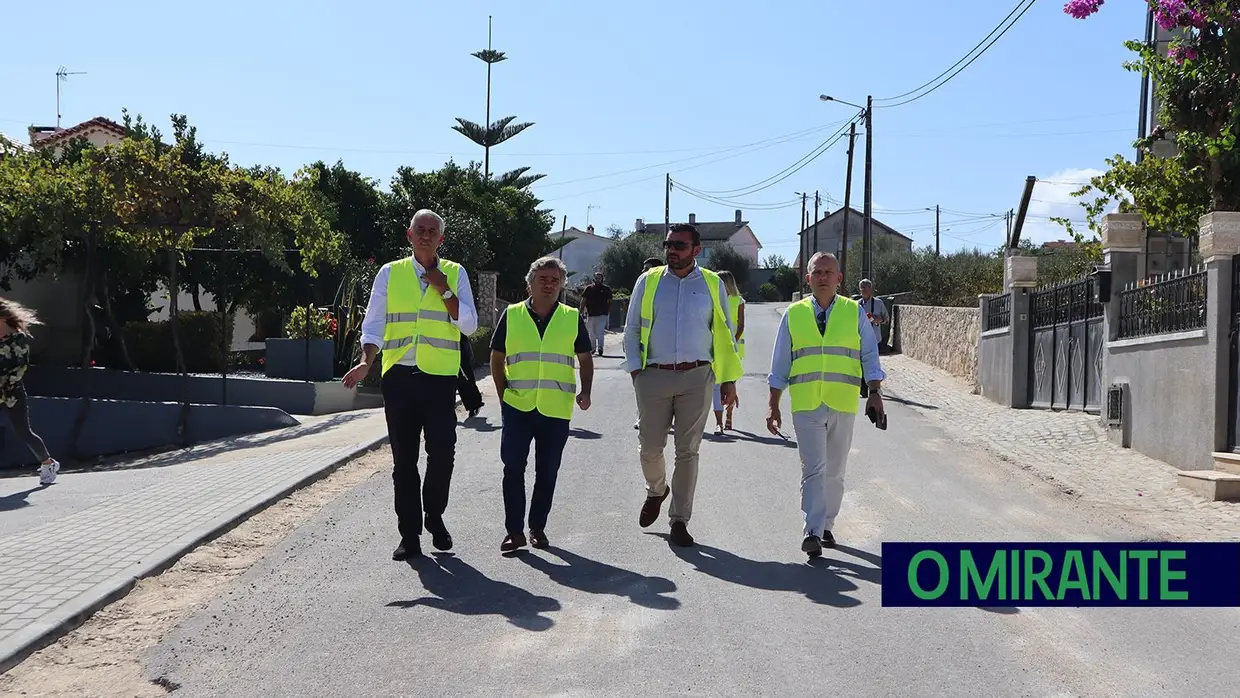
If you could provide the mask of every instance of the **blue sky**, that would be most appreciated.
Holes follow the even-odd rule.
[[[821,92],[859,104],[909,91],[953,65],[1009,13],[1016,0],[888,0],[757,3],[738,0],[610,3],[526,2],[243,2],[220,0],[206,4],[60,2],[52,13],[29,2],[5,8],[6,38],[0,45],[0,130],[22,138],[27,124],[55,124],[55,70],[62,64],[74,74],[62,88],[63,127],[100,115],[119,120],[123,106],[167,128],[168,114],[186,113],[210,148],[228,152],[235,162],[274,164],[289,172],[316,159],[336,161],[386,183],[398,165],[432,170],[449,159],[482,161],[482,150],[449,128],[457,117],[484,121],[486,67],[469,53],[487,47],[487,15],[494,16],[494,46],[510,56],[493,70],[492,119],[511,114],[536,125],[491,152],[493,172],[528,165],[547,176],[534,189],[568,226],[633,226],[635,219],[663,220],[663,173],[695,190],[736,191],[777,174],[810,152],[856,111],[816,99]],[[931,95],[905,106],[875,110],[874,216],[926,245],[933,243],[934,205],[956,213],[943,213],[943,249],[1001,246],[1005,229],[971,215],[1016,209],[1026,175],[1064,184],[1039,183],[1025,235],[1040,241],[1065,236],[1043,216],[1063,213],[1082,218],[1067,193],[1116,152],[1130,157],[1137,124],[1139,77],[1123,70],[1124,40],[1141,37],[1144,2],[1116,0],[1086,22],[1070,19],[1056,0],[1040,0],[1010,32],[959,76]],[[771,208],[817,190],[834,201],[844,197],[846,139],[782,182],[739,199],[749,221],[768,253],[794,258],[801,207]],[[731,220],[736,206],[703,201],[677,188],[671,199],[671,219]],[[859,134],[853,191],[854,207],[862,208],[864,140]]]

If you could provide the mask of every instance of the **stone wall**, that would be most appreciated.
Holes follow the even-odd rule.
[[[475,305],[478,315],[480,327],[494,328],[498,318],[496,303],[497,283],[497,271],[480,271],[473,287]]]
[[[895,344],[904,355],[939,368],[961,378],[975,386],[977,382],[977,352],[980,330],[980,313],[977,307],[966,308],[900,305],[894,326]]]

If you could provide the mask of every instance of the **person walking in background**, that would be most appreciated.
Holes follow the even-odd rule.
[[[842,504],[846,463],[851,447],[858,404],[854,385],[868,382],[868,407],[880,420],[885,412],[880,390],[884,375],[870,321],[857,302],[838,293],[840,264],[834,255],[819,252],[809,259],[807,282],[814,294],[789,306],[783,317],[775,339],[768,382],[770,387],[767,426],[771,433],[779,437],[781,424],[780,399],[784,388],[789,390],[798,450],[802,464],[801,507],[803,518],[802,551],[813,557],[821,556],[822,548],[836,546],[832,530]]]
[[[664,242],[668,265],[654,268],[640,276],[634,286],[624,332],[625,367],[633,377],[639,416],[640,459],[646,483],[646,499],[639,514],[639,525],[646,528],[659,518],[662,502],[671,494],[669,513],[671,543],[681,547],[695,544],[686,526],[691,517],[697,481],[700,445],[714,385],[719,382],[724,406],[736,404],[736,381],[742,373],[730,320],[726,293],[717,273],[697,266],[696,259],[702,251],[700,233],[692,224],[677,224],[670,229]],[[664,452],[671,425],[675,427],[675,467],[669,487]]]
[[[734,329],[738,357],[742,362],[745,356],[744,337],[744,299],[739,290],[735,278],[731,272],[725,270],[717,273],[724,285],[728,296],[730,315],[730,320]],[[727,406],[726,423],[724,419],[724,408],[721,397],[720,386],[716,384],[713,391],[713,408],[717,424],[716,435],[732,429],[732,421],[733,405]]]
[[[471,339],[463,335],[460,341],[461,362],[456,384],[457,391],[461,398],[462,405],[467,411],[470,418],[475,418],[485,404],[482,395],[477,385],[474,369],[474,358]]]
[[[605,284],[603,278],[603,274],[600,270],[594,274],[593,281],[584,288],[581,294],[580,310],[586,315],[586,321],[595,354],[603,357],[607,326],[613,297],[613,290]]]
[[[24,384],[24,377],[29,365],[31,332],[31,326],[40,323],[33,311],[14,301],[0,298],[0,405],[18,436],[40,461],[39,473],[41,485],[54,484],[61,464],[51,457],[43,439],[33,431],[30,421],[28,396]]]
[[[503,419],[500,453],[503,464],[502,486],[507,534],[500,546],[501,552],[511,552],[525,546],[525,475],[532,442],[534,448],[535,478],[529,509],[529,542],[537,549],[550,545],[545,531],[575,403],[580,409],[589,410],[593,373],[591,340],[582,313],[558,301],[567,277],[567,269],[559,258],[547,256],[532,262],[526,278],[529,294],[526,301],[508,306],[498,322],[491,342],[490,369],[501,404]],[[574,371],[574,358],[580,362],[581,389],[578,394]]]
[[[394,466],[393,477],[395,508],[401,540],[391,557],[399,561],[422,555],[420,540],[424,524],[438,550],[451,550],[453,542],[444,521],[454,464],[457,422],[455,409],[457,382],[461,369],[461,339],[477,330],[478,318],[467,273],[460,264],[440,257],[438,251],[444,240],[444,221],[437,213],[423,208],[413,216],[406,234],[413,248],[412,256],[384,264],[376,275],[362,326],[363,359],[342,378],[345,386],[351,389],[366,377],[381,347],[381,387]],[[418,458],[423,436],[427,459],[424,485],[419,481]]]
[[[887,308],[881,298],[875,297],[873,282],[869,279],[863,279],[859,284],[860,297],[859,302],[872,326],[876,340],[881,347],[882,343],[882,325],[888,324],[890,320]]]

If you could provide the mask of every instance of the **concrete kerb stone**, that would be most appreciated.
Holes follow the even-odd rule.
[[[385,435],[362,444],[347,454],[310,473],[276,484],[223,514],[166,545],[139,563],[84,592],[13,634],[0,643],[0,674],[5,673],[35,652],[51,644],[84,622],[97,611],[126,596],[139,580],[159,574],[174,565],[179,559],[199,546],[228,532],[256,513],[296,491],[329,475],[347,463],[386,444],[389,438]]]

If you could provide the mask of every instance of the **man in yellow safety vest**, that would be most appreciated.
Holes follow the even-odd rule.
[[[646,498],[639,515],[639,526],[648,527],[659,517],[662,502],[671,494],[669,513],[671,541],[680,547],[695,544],[686,527],[692,512],[698,472],[699,448],[709,412],[714,385],[719,384],[723,405],[737,404],[735,382],[743,373],[736,348],[726,292],[718,275],[695,264],[702,249],[700,234],[693,224],[677,224],[668,231],[664,244],[668,264],[650,269],[639,277],[632,292],[625,328],[624,343],[627,369],[633,377],[638,407],[641,462],[646,484]],[[669,487],[664,450],[673,423],[675,428],[675,469]]]
[[[413,248],[412,256],[384,264],[376,275],[362,326],[363,359],[344,376],[343,384],[352,389],[370,373],[377,354],[381,351],[381,386],[392,454],[395,507],[401,540],[392,556],[395,561],[421,555],[420,537],[424,526],[437,550],[451,550],[453,542],[443,520],[448,500],[456,445],[456,381],[460,368],[460,340],[477,330],[478,319],[468,275],[460,265],[437,255],[444,238],[444,219],[425,208],[414,215],[406,235]],[[420,443],[424,436],[427,459],[424,485],[419,481],[418,462]]]
[[[535,479],[529,509],[529,541],[536,549],[550,546],[545,531],[574,406],[589,410],[593,373],[591,337],[580,311],[557,301],[567,278],[567,268],[559,258],[547,256],[533,262],[527,274],[528,300],[507,307],[497,324],[491,343],[491,372],[501,404],[503,419],[500,452],[503,469],[502,486],[507,534],[501,544],[501,552],[511,552],[525,546],[525,474],[532,443],[534,450]],[[573,363],[579,362],[581,385],[578,393]]]
[[[832,254],[817,253],[809,260],[807,282],[814,294],[789,306],[783,316],[772,353],[767,429],[773,434],[781,435],[780,399],[784,388],[789,389],[794,428],[802,466],[801,505],[803,516],[802,551],[815,558],[821,555],[823,546],[834,547],[835,540],[832,530],[843,499],[845,467],[851,446],[858,405],[858,385],[868,384],[867,408],[873,410],[876,419],[883,419],[884,407],[880,389],[885,375],[881,368],[877,343],[870,321],[856,301],[836,293],[841,279],[838,259]]]

